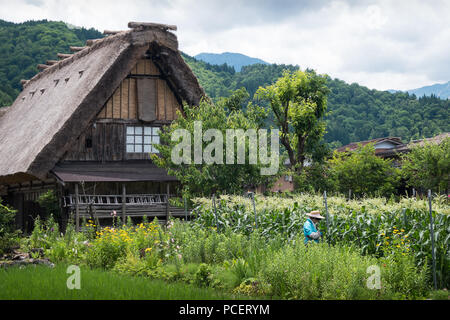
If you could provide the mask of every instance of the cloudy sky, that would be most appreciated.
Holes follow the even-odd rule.
[[[427,85],[450,81],[450,0],[340,0],[336,1],[314,0],[188,0],[128,0],[124,1],[106,0],[0,0],[0,19],[16,22],[44,19],[62,21],[88,28],[93,27],[99,30],[125,30],[129,21],[157,22],[178,25],[177,34],[181,50],[190,55],[206,52],[238,52],[273,63],[298,65],[303,69],[308,67],[350,83],[357,82],[372,89],[411,89]]]

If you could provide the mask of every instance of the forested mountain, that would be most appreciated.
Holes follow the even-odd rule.
[[[70,53],[69,46],[84,46],[86,39],[97,38],[104,36],[95,29],[73,28],[69,28],[64,22],[52,22],[44,20],[40,21],[30,21],[18,24],[0,20],[0,106],[11,105],[21,89],[20,79],[29,79],[37,73],[37,64],[44,64],[48,60],[57,60],[57,53]]]
[[[401,92],[391,93],[384,91],[372,90],[354,83],[350,85],[338,79],[329,79],[328,86],[331,90],[328,101],[328,109],[330,113],[327,117],[327,131],[325,138],[328,142],[339,141],[344,145],[350,142],[359,141],[380,137],[393,136],[400,137],[406,142],[412,139],[418,139],[424,137],[431,137],[440,133],[450,131],[450,101],[440,99],[434,96],[417,98],[416,96]]]
[[[449,82],[442,84],[435,84],[428,86],[427,86],[407,91],[411,94],[415,94],[417,96],[424,96],[422,95],[429,96],[434,95],[438,97],[443,99],[447,99],[450,98],[450,80]]]
[[[328,78],[328,86],[331,91],[328,98],[327,132],[325,136],[326,141],[336,145],[378,137],[391,136],[398,136],[407,141],[412,138],[430,137],[444,131],[449,132],[450,101],[440,99],[435,96],[417,99],[415,95],[401,92],[394,93],[372,90],[354,83],[350,85],[341,80]],[[103,37],[101,33],[93,29],[71,29],[64,22],[35,21],[16,24],[0,20],[0,106],[10,105],[21,90],[20,79],[29,79],[37,73],[36,65],[50,59],[56,59],[58,52],[69,53],[69,46],[84,45],[86,39]],[[231,91],[245,86],[252,98],[259,86],[265,86],[274,83],[285,69],[296,70],[298,66],[269,64],[256,64],[244,66],[239,73],[226,64],[218,65],[210,64],[182,54],[183,57],[190,66],[208,95],[215,100],[220,97],[229,95]]]
[[[194,56],[197,60],[199,60],[215,65],[219,65],[226,64],[233,67],[235,71],[240,72],[243,66],[255,64],[268,64],[268,63],[260,59],[247,56],[243,54],[237,53],[225,52],[220,54],[210,53],[201,53]]]
[[[402,92],[391,93],[386,91],[371,90],[355,83],[350,85],[341,80],[328,78],[328,86],[331,91],[328,98],[327,132],[324,139],[336,146],[369,139],[388,136],[399,136],[405,141],[427,137],[450,131],[450,101],[440,99],[435,96],[417,98],[417,96]],[[270,65],[256,64],[243,67],[240,73],[227,69],[227,65],[218,66],[209,64],[183,54],[185,59],[199,79],[207,94],[214,99],[219,97],[228,95],[230,91],[245,87],[252,97],[259,86],[265,86],[273,83],[280,77],[285,69],[294,70],[299,67],[289,65]]]

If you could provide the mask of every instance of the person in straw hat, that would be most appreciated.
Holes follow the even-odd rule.
[[[322,236],[321,232],[317,230],[317,224],[320,220],[324,219],[324,217],[320,215],[320,211],[310,211],[312,212],[306,214],[308,217],[305,223],[304,224],[303,229],[305,238],[304,243],[307,244],[311,241],[319,242],[319,238]]]

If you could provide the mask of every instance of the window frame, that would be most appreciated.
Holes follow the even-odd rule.
[[[125,126],[125,154],[159,154],[159,151],[153,146],[160,143],[160,134],[161,128],[160,126],[156,126],[141,124],[130,124]],[[129,151],[129,146],[133,146],[133,151]],[[136,151],[136,146],[139,146],[141,151]],[[136,132],[136,128],[140,129],[138,133]],[[151,148],[147,151],[145,151],[147,147]],[[131,136],[133,141],[130,141]],[[132,129],[132,132],[129,130]]]

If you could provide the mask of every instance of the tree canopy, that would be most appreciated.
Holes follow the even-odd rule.
[[[402,167],[402,174],[407,181],[408,185],[415,188],[430,189],[436,192],[443,191],[448,191],[450,188],[450,138],[447,138],[439,144],[431,142],[427,142],[422,145],[417,145],[413,147],[409,153],[403,156]]]
[[[392,160],[381,158],[375,155],[375,149],[373,144],[368,144],[364,146],[359,146],[356,150],[349,153],[345,152],[339,152],[335,151],[332,158],[328,161],[331,178],[335,180],[337,192],[347,193],[350,190],[358,196],[379,194],[384,195],[388,195],[392,193],[398,185],[400,177],[400,170],[392,166]]]
[[[404,141],[434,136],[442,132],[450,132],[450,100],[443,100],[436,97],[417,97],[408,93],[371,90],[355,83],[349,84],[341,80],[327,77],[326,84],[330,91],[327,102],[328,112],[324,118],[326,124],[325,141],[335,147],[353,142],[388,136],[399,136]],[[30,21],[17,24],[0,20],[0,106],[7,106],[13,103],[21,89],[20,79],[30,79],[38,72],[36,65],[50,59],[55,59],[58,52],[69,53],[69,46],[83,46],[86,39],[104,37],[99,31],[92,29],[74,28],[63,22],[45,21]],[[182,56],[189,65],[212,100],[217,101],[222,97],[229,97],[236,89],[245,88],[252,99],[258,88],[274,84],[283,74],[284,70],[294,71],[299,69],[299,66],[276,64],[267,65],[257,64],[243,67],[240,72],[235,72],[234,68],[227,65],[214,65],[199,61],[183,53]],[[269,116],[266,122],[267,127],[273,124],[274,119]]]
[[[262,184],[268,185],[273,181],[275,176],[261,175],[261,170],[264,166],[259,159],[254,164],[250,160],[250,151],[252,147],[250,139],[244,138],[243,142],[237,138],[228,140],[227,130],[240,129],[245,132],[250,129],[257,130],[261,128],[262,120],[266,113],[264,109],[250,104],[246,106],[245,111],[238,108],[248,96],[242,90],[235,93],[228,99],[222,99],[214,104],[205,99],[201,101],[200,105],[192,107],[186,104],[184,106],[184,116],[179,111],[179,117],[160,134],[161,144],[156,146],[160,153],[159,156],[153,154],[152,158],[157,165],[168,170],[169,174],[175,176],[182,184],[186,192],[196,195],[210,195],[216,193],[241,194],[245,188],[253,188]],[[243,163],[239,163],[239,142],[242,142],[244,157]],[[211,148],[213,141],[221,144],[220,148]],[[201,146],[200,153],[196,153],[196,143]],[[200,128],[201,135],[196,137],[196,132]],[[228,148],[232,148],[233,154],[229,155]],[[195,161],[197,156],[201,156],[200,162]],[[211,162],[205,161],[206,156],[210,158]],[[232,161],[227,160],[230,156]]]
[[[270,109],[274,116],[274,122],[276,126],[281,132],[280,139],[288,154],[290,165],[295,171],[300,172],[303,168],[307,156],[306,150],[320,141],[325,131],[325,124],[323,118],[327,109],[327,98],[328,90],[325,76],[318,75],[313,71],[302,72],[301,69],[293,72],[285,71],[282,76],[272,85],[265,87],[260,87],[256,93],[256,97],[269,103]]]

